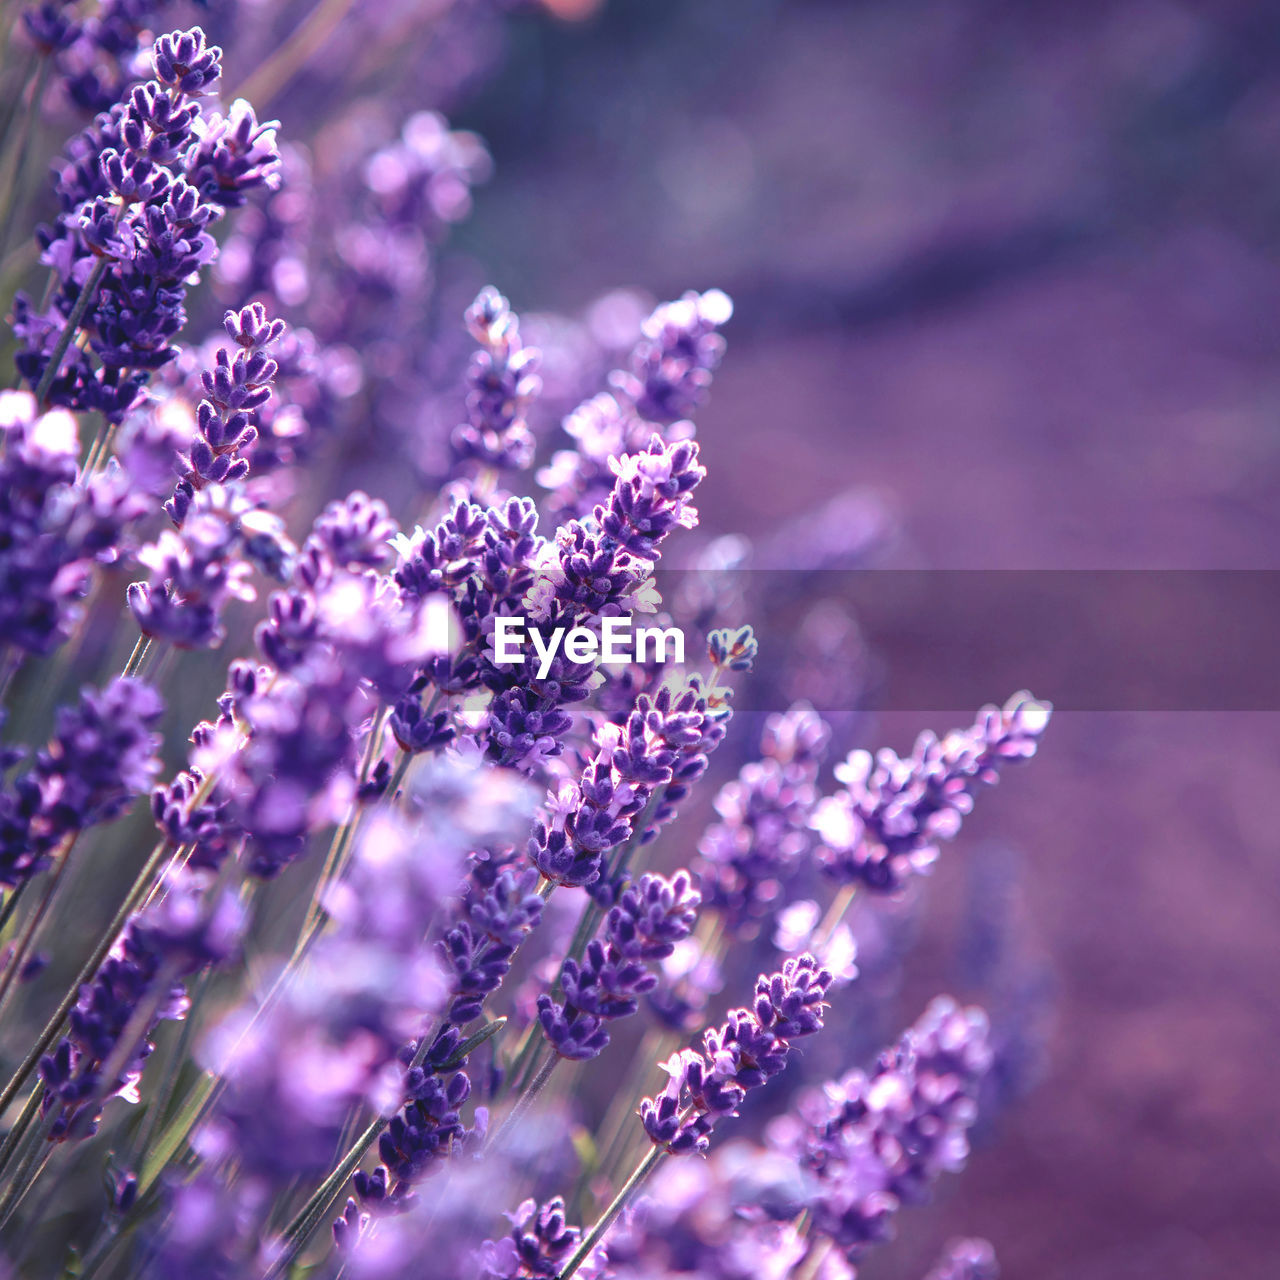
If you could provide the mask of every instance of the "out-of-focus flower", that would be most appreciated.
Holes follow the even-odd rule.
[[[1016,694],[1002,707],[985,706],[970,729],[953,731],[942,738],[927,732],[920,735],[910,756],[903,758],[884,748],[874,756],[863,750],[853,751],[835,773],[845,788],[817,804],[812,822],[822,844],[819,853],[825,873],[838,882],[859,884],[874,892],[897,892],[913,874],[927,873],[938,855],[940,843],[953,839],[972,808],[976,791],[997,781],[1004,764],[1033,757],[1053,709],[1024,692]]]

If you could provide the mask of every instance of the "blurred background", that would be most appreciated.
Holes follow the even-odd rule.
[[[496,173],[455,238],[518,305],[581,313],[605,290],[628,284],[662,297],[717,285],[735,298],[728,352],[698,430],[710,476],[700,499],[704,530],[763,539],[851,488],[874,493],[894,525],[878,564],[954,569],[1276,569],[1280,556],[1280,5],[1229,0],[1022,4],[999,0],[613,0],[582,23],[513,22],[500,72],[452,114],[489,141]],[[919,940],[897,1000],[903,1024],[932,992],[958,985],[952,957],[974,894],[1012,895],[1045,1036],[1035,1083],[987,1128],[967,1172],[945,1183],[937,1206],[907,1216],[899,1243],[868,1258],[867,1277],[917,1276],[947,1234],[989,1236],[1011,1280],[1180,1280],[1219,1274],[1259,1280],[1280,1274],[1280,1101],[1273,1083],[1280,1050],[1280,861],[1280,717],[1263,705],[1256,712],[1067,710],[1058,715],[1038,759],[980,807],[922,895]],[[945,712],[874,715],[856,736],[905,751],[919,727],[964,722]],[[987,696],[1001,699],[1027,678],[1013,669]],[[965,661],[931,634],[937,664]]]
[[[992,1005],[1003,1067],[968,1170],[942,1183],[936,1205],[904,1214],[899,1242],[868,1257],[866,1280],[918,1278],[949,1235],[978,1234],[994,1242],[1009,1280],[1272,1280],[1280,1271],[1280,997],[1280,715],[1273,697],[1213,704],[1092,698],[1060,636],[1026,662],[984,651],[1035,599],[993,597],[989,570],[1280,570],[1280,4],[1263,0],[1078,0],[1070,4],[973,0],[546,0],[541,6],[470,0],[212,4],[189,14],[228,47],[229,78],[282,123],[292,185],[230,229],[212,292],[194,306],[193,341],[266,279],[316,332],[343,428],[319,454],[327,482],[363,483],[411,521],[458,411],[462,308],[486,280],[507,294],[548,356],[540,459],[564,443],[555,421],[628,347],[651,301],[718,286],[735,299],[727,354],[697,428],[709,477],[700,490],[699,567],[738,564],[747,540],[774,574],[741,618],[761,630],[761,674],[717,766],[723,779],[751,754],[761,712],[805,693],[835,712],[838,748],[884,744],[906,753],[919,729],[968,724],[974,705],[927,706],[911,689],[941,671],[990,673],[979,700],[1001,701],[1023,685],[1062,704],[1037,760],[984,801],[898,920],[858,919],[869,998],[849,1016],[842,1067],[861,1062],[941,990]],[[791,622],[768,593],[815,588],[805,569],[952,570],[943,626],[916,589],[911,628],[885,636],[835,604]],[[33,172],[83,120],[52,102],[30,162]],[[485,139],[442,142],[423,122],[393,143],[410,113],[430,107]],[[28,245],[0,263],[8,280],[39,277]],[[964,643],[949,627],[969,572],[973,585]],[[199,689],[173,715],[187,725],[211,708]],[[1196,650],[1157,628],[1155,642],[1194,664]],[[1274,680],[1270,642],[1255,646],[1260,682]],[[1138,681],[1143,655],[1124,649],[1115,661]],[[413,155],[431,175],[427,197],[414,188]],[[1206,607],[1210,632],[1239,620]],[[704,810],[676,829],[695,841]]]

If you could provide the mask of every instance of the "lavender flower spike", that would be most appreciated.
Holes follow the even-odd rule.
[[[987,1241],[980,1239],[960,1239],[949,1243],[942,1257],[924,1280],[998,1280],[999,1268],[993,1248]]]
[[[535,443],[524,419],[528,407],[541,391],[541,380],[536,374],[542,356],[536,348],[521,345],[518,322],[507,301],[495,288],[485,287],[465,314],[467,327],[480,346],[468,369],[467,422],[455,428],[451,438],[457,467],[470,461],[485,467],[523,469],[531,464]]]
[[[1052,713],[1052,706],[1020,691],[1002,707],[984,706],[971,728],[952,731],[940,739],[928,731],[920,735],[910,756],[902,758],[886,748],[875,754],[855,750],[834,772],[846,788],[816,805],[812,823],[822,842],[819,857],[825,872],[840,884],[859,884],[874,892],[897,893],[913,874],[927,873],[938,856],[940,842],[952,839],[971,810],[978,789],[995,784],[1005,763],[1032,758]]]
[[[485,1241],[479,1254],[481,1276],[507,1280],[527,1280],[556,1277],[577,1248],[582,1235],[580,1228],[567,1225],[565,1204],[560,1196],[540,1205],[531,1199],[524,1201],[514,1213],[505,1214],[513,1226],[509,1235],[498,1241]],[[599,1246],[577,1273],[592,1280],[604,1272],[605,1256],[603,1246]]]
[[[816,1033],[822,1026],[826,992],[833,978],[809,953],[787,960],[781,972],[758,978],[752,1009],[732,1009],[723,1025],[703,1033],[703,1052],[685,1048],[662,1065],[670,1078],[662,1094],[642,1100],[640,1113],[645,1132],[656,1146],[672,1154],[706,1150],[714,1126],[720,1117],[736,1115],[746,1093],[784,1070],[794,1040]]]

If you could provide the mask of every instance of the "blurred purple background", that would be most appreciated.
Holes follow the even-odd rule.
[[[1019,4],[1008,1],[614,0],[580,25],[517,21],[503,73],[452,117],[488,138],[497,171],[456,240],[520,306],[580,311],[607,288],[632,284],[660,297],[720,285],[737,301],[728,354],[698,429],[710,474],[701,503],[705,529],[760,538],[853,485],[882,494],[900,529],[883,563],[946,568],[1280,568],[1280,5],[1236,2]],[[937,1206],[908,1216],[900,1243],[868,1260],[867,1277],[918,1276],[944,1236],[979,1232],[995,1242],[1010,1280],[1266,1278],[1280,1274],[1279,944],[1280,716],[1262,713],[1061,713],[1038,760],[977,812],[925,891],[925,924],[900,1001],[903,1023],[955,975],[948,961],[975,863],[998,841],[1016,850],[1018,914],[1033,962],[1052,974],[1055,1010],[1046,1071],[1037,1087],[1001,1115],[963,1176],[946,1183]],[[859,736],[906,750],[916,729],[952,718],[902,713],[877,717]],[[1013,671],[987,696],[1001,700],[1021,682]]]

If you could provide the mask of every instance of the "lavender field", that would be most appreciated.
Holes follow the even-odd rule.
[[[0,1274],[37,1277],[448,1277],[769,1280],[1120,1280],[1274,1276],[1280,1261],[1276,998],[1280,741],[1275,669],[1280,267],[1280,9],[1262,2],[1014,5],[993,0],[421,0],[403,4],[9,0],[0,37],[0,682]],[[654,642],[610,661],[607,636],[641,627]]]

